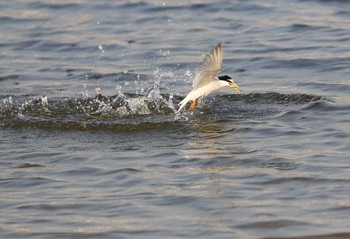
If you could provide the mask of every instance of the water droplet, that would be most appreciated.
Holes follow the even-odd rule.
[[[100,96],[101,94],[101,90],[99,86],[97,85],[95,89],[96,95],[96,96]]]
[[[191,71],[188,69],[187,69],[185,73],[185,75],[191,77],[192,75]]]
[[[99,45],[98,48],[102,53],[105,53],[104,47],[101,45]]]
[[[89,94],[88,93],[86,83],[85,85],[84,83],[83,88],[81,92],[83,96],[83,98],[87,99],[88,97],[89,99]]]

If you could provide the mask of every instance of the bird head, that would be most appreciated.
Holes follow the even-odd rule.
[[[241,93],[241,91],[237,84],[233,81],[231,77],[227,75],[223,75],[225,76],[219,76],[218,79],[223,81],[227,82],[228,86],[234,88],[237,92]]]

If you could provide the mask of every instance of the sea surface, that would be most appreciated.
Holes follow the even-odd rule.
[[[265,238],[292,238],[297,239],[350,238],[350,1],[334,0],[266,0],[172,1],[14,0],[0,3],[0,238]],[[224,52],[222,74],[230,75],[244,92],[240,95],[228,88],[209,95],[193,110],[176,113],[177,105],[191,89],[196,67],[207,53],[221,41]]]

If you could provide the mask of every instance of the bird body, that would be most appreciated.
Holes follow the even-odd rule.
[[[240,92],[238,85],[227,75],[217,77],[217,75],[221,70],[223,55],[221,44],[220,42],[216,47],[212,49],[210,53],[206,56],[201,64],[197,67],[196,74],[195,78],[193,82],[193,88],[191,92],[179,103],[179,112],[185,107],[188,102],[193,101],[189,109],[192,110],[196,107],[197,99],[200,97],[204,97],[214,91],[226,86],[231,87]]]
[[[180,105],[179,112],[188,102],[192,101],[194,102],[195,101],[200,97],[205,97],[212,92],[226,86],[228,86],[228,83],[224,81],[215,80],[217,81],[215,81],[210,82],[210,83],[199,88],[191,91],[179,104]],[[191,107],[192,108],[196,107],[195,106]]]

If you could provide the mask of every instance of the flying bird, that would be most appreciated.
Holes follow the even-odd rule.
[[[197,101],[199,97],[204,97],[216,90],[217,90],[223,87],[231,87],[240,93],[241,93],[240,89],[237,84],[233,81],[231,77],[227,75],[217,76],[221,70],[222,63],[223,57],[223,53],[221,43],[219,43],[216,47],[211,50],[210,53],[206,55],[202,62],[200,63],[195,72],[195,77],[193,81],[192,90],[179,104],[178,113],[185,107],[188,102],[192,102],[189,108],[191,111],[196,107]]]

